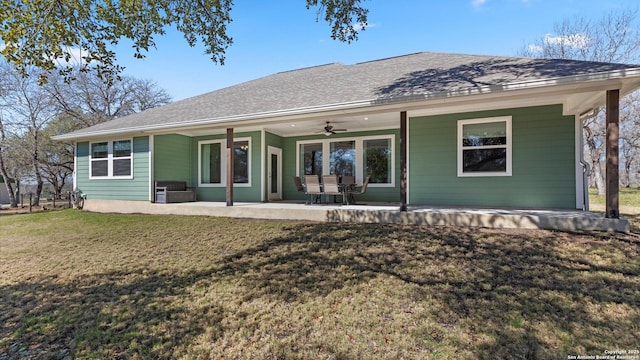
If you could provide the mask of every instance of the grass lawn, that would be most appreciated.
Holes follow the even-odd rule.
[[[640,234],[640,189],[631,187],[627,188],[622,186],[619,190],[619,205],[620,215],[630,219],[632,231]],[[594,212],[600,212],[604,213],[606,208],[605,201],[605,196],[598,195],[597,190],[592,188],[589,192],[590,210]]]
[[[0,217],[0,359],[34,358],[157,359],[450,359],[491,358],[566,359],[568,355],[604,355],[604,350],[637,349],[640,342],[640,240],[634,235],[624,235],[381,225],[326,224],[180,216],[111,215],[66,210]]]

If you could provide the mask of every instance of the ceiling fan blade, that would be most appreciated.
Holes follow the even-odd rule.
[[[347,131],[347,129],[332,129],[332,131]]]

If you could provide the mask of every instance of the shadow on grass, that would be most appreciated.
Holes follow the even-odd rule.
[[[640,343],[638,335],[640,293],[637,257],[640,246],[637,240],[621,242],[582,235],[536,231],[517,232],[470,229],[405,227],[381,225],[303,224],[290,227],[282,237],[256,242],[255,246],[222,257],[210,267],[176,274],[148,271],[144,269],[83,276],[71,281],[61,281],[53,277],[0,287],[0,343],[0,359],[76,357],[80,354],[100,358],[178,358],[194,340],[204,334],[211,343],[228,332],[241,330],[222,327],[225,311],[221,303],[192,303],[193,287],[210,288],[223,281],[243,283],[244,302],[256,299],[294,303],[304,303],[382,276],[393,278],[400,288],[384,289],[390,292],[409,293],[415,303],[433,299],[436,305],[415,316],[415,324],[437,324],[439,330],[459,334],[431,337],[423,327],[408,333],[417,348],[438,348],[445,340],[480,358],[556,358],[571,355],[600,354],[609,348],[624,349]],[[627,313],[612,315],[606,310],[613,306],[617,309],[630,309]],[[281,356],[296,356],[291,349]]]
[[[60,283],[56,277],[43,278],[33,282],[0,287],[0,324],[0,338],[5,339],[0,344],[0,359],[11,358],[59,359],[80,357],[122,359],[129,359],[134,354],[143,358],[171,358],[173,353],[181,342],[189,342],[194,336],[207,333],[212,340],[222,332],[219,326],[223,310],[214,304],[187,309],[177,300],[185,294],[185,288],[192,283],[192,276],[175,276],[142,270],[132,270],[132,272],[115,272],[84,277],[70,282]]]
[[[639,279],[640,271],[636,259],[640,245],[637,240],[611,243],[586,235],[546,232],[518,232],[508,233],[477,229],[429,228],[369,225],[325,225],[318,226],[299,226],[293,229],[290,237],[277,239],[227,258],[219,274],[243,278],[253,290],[247,297],[273,297],[281,301],[293,301],[325,296],[336,290],[355,285],[382,275],[391,276],[414,288],[414,301],[435,298],[441,306],[422,315],[426,321],[437,321],[445,327],[463,327],[474,336],[493,340],[460,345],[481,358],[555,358],[576,353],[600,354],[611,346],[621,348],[639,343],[640,338],[628,330],[638,328],[640,299]],[[590,252],[560,253],[563,245],[570,246],[575,239],[598,251],[623,251],[628,256],[619,263],[613,259],[606,265],[598,265],[589,258]],[[597,309],[613,305],[635,311],[617,316],[599,313]]]

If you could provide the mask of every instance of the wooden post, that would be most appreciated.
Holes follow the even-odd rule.
[[[227,128],[226,135],[226,206],[233,206],[233,195],[234,173],[234,128]]]
[[[403,110],[400,114],[400,198],[401,202],[400,207],[400,211],[407,211],[407,112]]]
[[[619,218],[619,90],[609,90],[606,94],[606,218]]]

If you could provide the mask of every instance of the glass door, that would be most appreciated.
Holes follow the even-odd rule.
[[[270,146],[268,148],[268,185],[267,183],[268,191],[268,200],[282,200],[282,149]]]

